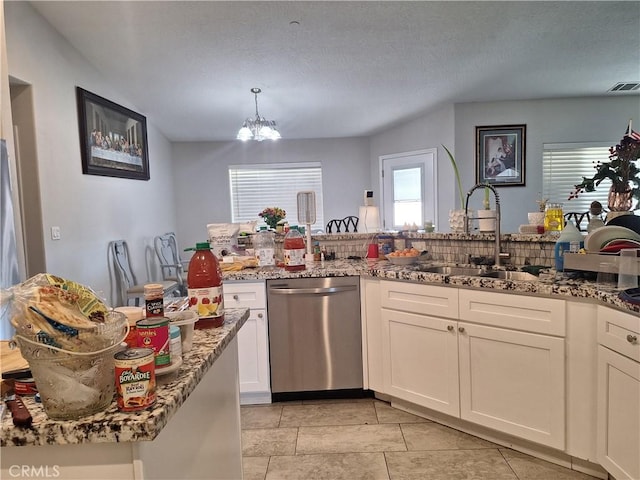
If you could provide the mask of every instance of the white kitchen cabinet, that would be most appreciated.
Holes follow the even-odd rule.
[[[456,330],[456,321],[426,315],[422,315],[386,309],[382,309],[383,326],[383,359],[385,386],[386,393],[422,406],[455,416],[459,416],[458,357],[458,350]]]
[[[380,283],[378,279],[373,279],[361,277],[360,282],[362,328],[363,342],[362,340],[363,352],[363,388],[375,391],[379,393],[387,393],[384,386],[383,375],[382,332],[383,327],[381,317],[380,294]]]
[[[561,450],[565,449],[565,340],[566,322],[565,301],[553,299],[460,289],[460,318],[459,329],[461,418],[510,434]]]
[[[631,479],[636,480],[640,478],[640,317],[600,306],[598,312],[598,398],[597,447],[598,461],[616,480]]]
[[[456,331],[457,303],[457,289],[399,282],[381,281],[380,286],[380,293],[382,332],[383,374],[385,393],[450,415],[459,416],[458,365],[458,352]]]
[[[243,281],[239,282],[225,282],[223,286],[225,308],[250,308],[250,317],[238,332],[238,351],[240,394],[240,404],[271,403],[268,327],[265,281]]]
[[[550,336],[468,323],[459,321],[458,332],[460,367],[460,415],[463,419],[548,446],[563,450],[565,445],[565,408],[564,339]]]

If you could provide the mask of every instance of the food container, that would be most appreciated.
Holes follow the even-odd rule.
[[[187,353],[192,349],[194,329],[194,323],[198,320],[198,316],[194,311],[186,310],[188,311],[166,312],[165,315],[170,321],[170,325],[180,326],[181,344],[183,353]]]
[[[116,399],[119,410],[126,412],[142,410],[152,406],[156,400],[155,355],[154,349],[142,348],[131,348],[114,354],[115,366]]]
[[[169,319],[165,317],[154,317],[136,321],[137,335],[137,346],[143,348],[152,348],[155,353],[155,363],[156,367],[160,367],[169,365],[171,361],[170,356],[169,339]]]
[[[126,317],[119,312],[111,311],[105,315],[106,322],[90,333],[83,333],[79,338],[85,334],[98,349],[91,351],[71,351],[43,343],[42,337],[34,336],[30,338],[17,334],[14,339],[20,349],[21,354],[28,362],[42,400],[44,410],[50,418],[64,420],[75,419],[102,411],[110,405],[113,399],[115,382],[114,375],[114,353],[119,349],[128,331]]]
[[[126,342],[128,348],[133,348],[137,347],[137,337],[136,322],[144,318],[144,310],[142,307],[126,306],[123,306],[114,308],[115,311],[122,313],[126,316],[129,326],[129,333],[125,339],[125,344]]]

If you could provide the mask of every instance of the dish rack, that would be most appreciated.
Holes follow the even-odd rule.
[[[619,267],[620,255],[613,253],[567,253],[564,254],[564,270],[575,270],[595,272],[618,273]],[[640,258],[635,258],[639,268],[640,270]]]

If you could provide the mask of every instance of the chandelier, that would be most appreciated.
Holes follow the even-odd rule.
[[[259,115],[257,95],[262,92],[260,88],[252,88],[251,91],[254,94],[255,98],[256,113],[255,118],[247,118],[244,122],[237,135],[237,139],[244,141],[252,139],[258,141],[262,141],[266,139],[275,140],[282,138],[276,127],[275,121],[267,120]]]

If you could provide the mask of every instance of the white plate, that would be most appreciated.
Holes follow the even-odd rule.
[[[407,265],[415,263],[418,260],[419,256],[394,256],[386,255],[386,258],[392,263],[398,265]]]
[[[599,252],[602,247],[612,240],[625,239],[640,241],[640,235],[632,230],[621,226],[605,226],[597,229],[588,234],[585,239],[585,249],[589,252]]]
[[[156,366],[155,372],[156,376],[159,376],[169,374],[175,372],[182,366],[183,362],[182,358],[181,358],[176,362],[172,362],[169,366],[160,368]]]

